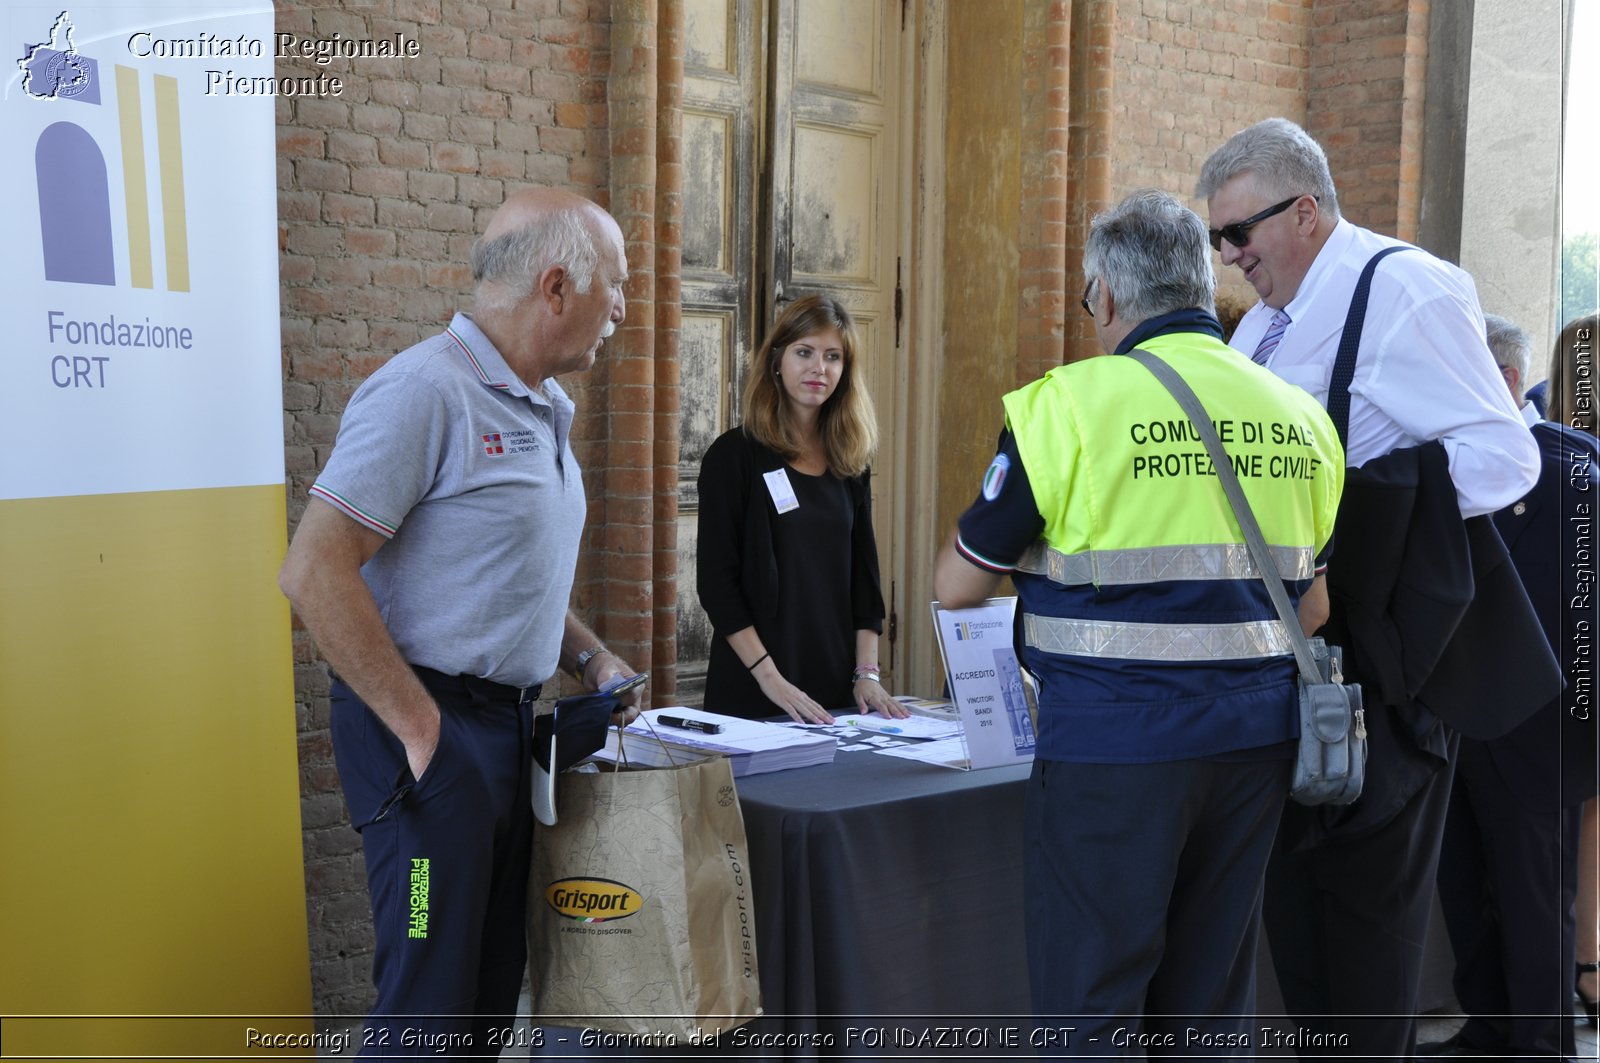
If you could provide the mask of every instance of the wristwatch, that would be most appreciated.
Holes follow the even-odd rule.
[[[577,655],[573,673],[576,679],[582,681],[585,676],[587,665],[597,656],[607,651],[603,646],[597,646],[582,651]]]

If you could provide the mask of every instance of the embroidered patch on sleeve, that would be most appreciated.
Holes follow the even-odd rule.
[[[982,495],[988,502],[997,499],[1004,485],[1010,466],[1010,461],[1007,455],[999,452],[994,458],[985,473],[982,489]]]

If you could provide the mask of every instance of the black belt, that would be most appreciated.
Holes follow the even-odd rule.
[[[512,704],[519,706],[530,705],[538,700],[541,692],[542,684],[521,688],[470,675],[448,675],[425,667],[413,665],[413,670],[426,688],[431,692],[437,690],[452,693],[462,693],[494,702]]]
[[[450,675],[422,666],[411,665],[412,669],[425,688],[434,693],[462,694],[497,703],[512,704],[520,707],[534,704],[541,696],[542,684],[521,688],[493,681],[480,677],[464,675]],[[340,676],[330,668],[329,675],[335,681],[344,682]]]

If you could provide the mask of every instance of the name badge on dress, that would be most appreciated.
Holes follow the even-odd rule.
[[[799,504],[784,467],[764,473],[764,478],[778,514],[783,514],[798,508]]]

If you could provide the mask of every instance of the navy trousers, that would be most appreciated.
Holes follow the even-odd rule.
[[[1035,760],[1025,810],[1025,908],[1031,993],[1037,1023],[1073,1029],[1068,1042],[1056,1041],[1051,1050],[1083,1055],[1251,1056],[1255,969],[1265,869],[1290,782],[1289,760],[1252,761],[1191,760],[1143,764],[1083,764]]]
[[[1454,740],[1449,763],[1441,763],[1401,808],[1382,825],[1351,837],[1329,837],[1307,846],[1295,841],[1324,809],[1293,805],[1285,818],[1268,869],[1265,923],[1286,1011],[1326,1051],[1299,1050],[1299,1059],[1409,1059],[1414,1053],[1424,949],[1444,823],[1453,778]],[[1369,790],[1351,809],[1370,796],[1374,773],[1388,770],[1391,764],[1375,744],[1367,766]]]
[[[1469,1018],[1460,1035],[1463,1043],[1491,1054],[1573,1058],[1576,1054],[1571,998],[1574,971],[1578,833],[1581,806],[1561,807],[1553,799],[1542,809],[1505,780],[1484,743],[1463,738],[1445,829],[1438,873],[1439,897],[1457,964],[1453,984],[1459,1004]]]
[[[442,710],[439,744],[420,781],[412,777],[401,742],[341,680],[330,687],[332,741],[352,824],[361,834],[374,923],[377,1001],[363,1031],[362,1055],[372,1057],[498,1055],[499,1032],[512,1025],[526,961],[525,916],[532,838],[530,770],[533,690],[525,693],[480,679],[416,670]]]

